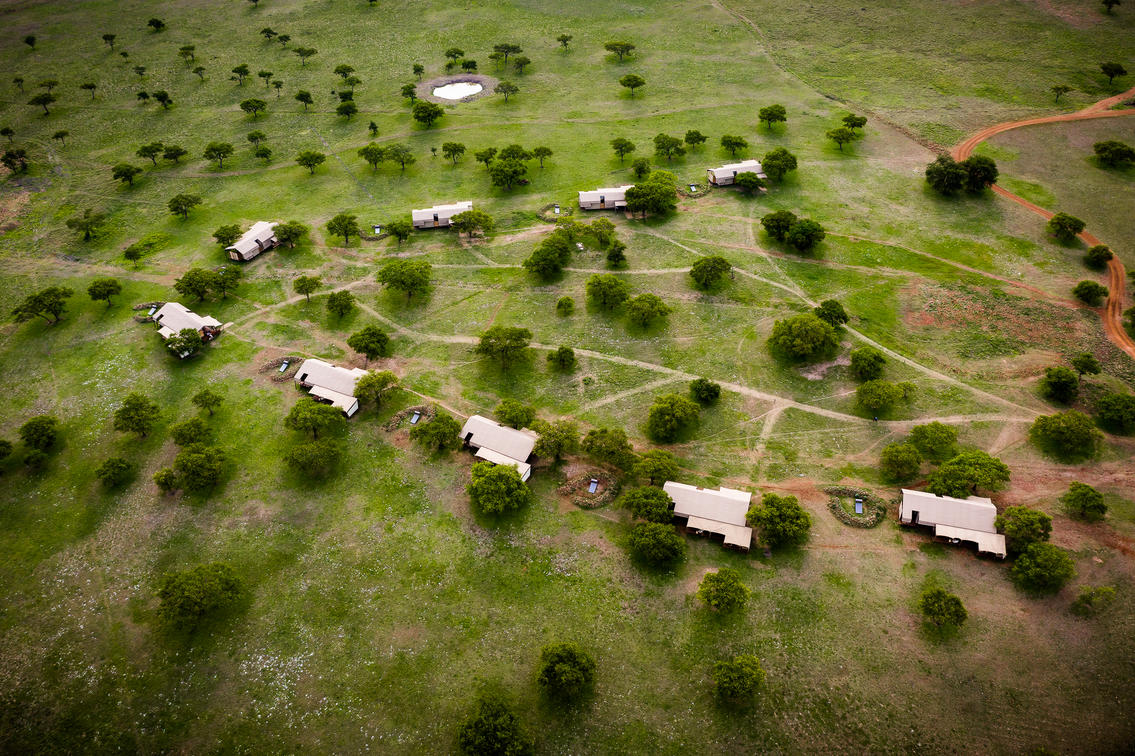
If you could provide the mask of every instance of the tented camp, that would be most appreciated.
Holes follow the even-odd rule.
[[[167,302],[153,316],[152,320],[158,324],[158,333],[164,339],[168,339],[186,329],[192,329],[197,331],[205,341],[209,341],[219,335],[222,329],[222,324],[217,320],[211,317],[198,315],[179,303],[175,302]]]
[[[997,509],[990,499],[974,496],[964,499],[941,496],[927,492],[902,489],[902,502],[900,508],[900,523],[907,525],[931,527],[936,538],[945,539],[952,543],[967,542],[975,544],[978,552],[1002,558],[1006,556],[1005,537],[996,532],[995,521]]]
[[[581,209],[589,210],[604,209],[623,209],[626,205],[625,195],[627,190],[633,187],[633,185],[627,185],[619,187],[603,188],[590,191],[579,191],[579,205]]]
[[[475,456],[489,462],[500,465],[509,465],[515,467],[523,480],[527,481],[531,473],[530,458],[538,436],[535,432],[528,429],[518,430],[501,424],[479,415],[471,415],[465,423],[461,431],[461,437],[466,447],[474,450]]]
[[[752,538],[752,529],[746,525],[746,516],[750,505],[751,493],[722,487],[716,490],[697,487],[668,480],[662,487],[675,504],[674,516],[686,520],[686,527],[699,533],[709,533],[723,536],[724,545],[750,550]]]
[[[741,173],[754,173],[763,180],[767,178],[761,167],[760,161],[755,160],[747,160],[737,163],[729,164],[716,168],[707,169],[708,179],[711,185],[723,186],[733,184],[737,175]]]
[[[415,228],[428,228],[447,227],[451,225],[451,220],[454,215],[474,209],[472,201],[464,201],[452,204],[440,205],[430,208],[412,210],[412,223]]]
[[[231,260],[239,261],[248,261],[279,244],[275,234],[274,229],[278,224],[274,222],[258,221],[232,245],[225,248]]]
[[[359,410],[359,402],[354,396],[355,386],[359,379],[367,374],[365,370],[357,368],[344,368],[327,363],[317,359],[307,359],[301,365],[295,376],[296,383],[301,387],[309,390],[310,395],[343,411],[349,418]]]

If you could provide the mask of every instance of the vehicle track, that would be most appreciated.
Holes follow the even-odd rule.
[[[1135,96],[1135,86],[1127,91],[1099,101],[1079,111],[1053,116],[1034,118],[996,124],[979,131],[954,147],[950,152],[955,160],[963,160],[970,156],[977,146],[991,137],[1011,130],[1028,126],[1135,115],[1135,109],[1109,110],[1115,105]],[[1122,316],[1125,293],[1124,267],[1118,256],[1113,256],[1108,264],[1108,298],[1100,314],[1105,333],[1110,341],[1135,360],[1135,342],[1123,327]],[[1054,213],[1031,203],[996,184],[991,187],[995,193],[1047,219],[1051,218]],[[1102,243],[1097,237],[1086,231],[1079,234],[1079,238],[1091,247]]]

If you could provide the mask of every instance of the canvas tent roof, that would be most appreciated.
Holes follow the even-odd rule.
[[[327,363],[317,359],[307,359],[301,365],[296,374],[296,381],[312,387],[312,393],[318,388],[329,390],[336,393],[352,397],[357,381],[368,372],[358,368],[344,368]]]
[[[755,160],[746,160],[736,163],[727,164],[717,168],[712,168],[708,169],[713,175],[715,179],[720,179],[724,178],[731,179],[737,174],[748,172],[756,173],[760,178],[766,178],[759,161]]]
[[[261,245],[256,244],[258,240],[263,245],[270,243],[275,237],[274,229],[278,224],[273,222],[258,221],[232,245],[225,249],[238,251],[242,256],[254,252],[258,253],[261,249]]]
[[[1004,535],[1000,534],[943,525],[939,524],[935,526],[934,536],[945,538],[955,539],[976,543],[979,552],[992,554],[1002,558],[1006,556],[1006,544]]]
[[[579,202],[599,202],[602,197],[609,201],[623,200],[628,189],[635,185],[623,185],[625,186],[604,188],[588,191],[579,191]]]
[[[309,393],[312,395],[326,400],[334,406],[339,408],[350,414],[353,407],[357,404],[357,400],[353,395],[345,394],[323,386],[313,385]]]
[[[222,327],[220,321],[208,316],[200,316],[179,303],[175,302],[167,302],[153,315],[153,320],[159,324],[158,335],[168,339],[184,329],[191,329],[199,331],[205,327]]]
[[[688,518],[687,527],[723,534],[727,544],[750,548],[752,533],[745,520],[751,500],[751,493],[722,487],[716,490],[701,488],[668,480],[662,488],[675,503],[675,515]]]
[[[480,447],[475,454],[475,456],[497,465],[503,465],[515,467],[523,480],[527,480],[531,472],[531,465],[526,462],[518,460],[495,451],[486,447]]]
[[[467,420],[461,430],[461,436],[464,440],[468,436],[470,445],[483,449],[488,449],[506,457],[515,462],[525,462],[531,454],[538,436],[535,432],[527,429],[518,430],[502,425],[480,415],[472,415]]]
[[[472,201],[462,201],[457,203],[437,205],[431,208],[417,209],[412,209],[412,221],[432,221],[436,213],[441,221],[450,218],[454,215],[473,209],[473,205]]]
[[[995,506],[989,498],[972,496],[966,499],[940,496],[927,492],[902,489],[903,500],[900,509],[900,520],[905,523],[911,523],[913,511],[918,511],[918,524],[927,525],[942,525],[989,533],[996,533],[995,520],[997,513]]]

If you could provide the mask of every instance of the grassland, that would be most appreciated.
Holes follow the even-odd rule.
[[[1026,422],[1051,408],[1036,395],[1036,374],[1058,359],[1089,348],[1106,366],[1092,386],[1131,387],[1135,368],[1105,340],[1094,312],[1072,306],[1067,291],[1086,274],[1076,249],[1054,245],[1032,214],[991,197],[944,200],[925,191],[921,174],[932,153],[899,130],[872,119],[865,137],[843,154],[822,137],[847,111],[803,64],[820,66],[837,24],[799,23],[803,11],[776,3],[742,11],[763,34],[717,3],[570,6],[549,2],[401,6],[263,1],[174,5],[92,2],[67,12],[31,3],[7,6],[0,63],[27,80],[28,95],[0,83],[0,118],[33,157],[30,175],[4,178],[0,310],[9,311],[29,290],[61,281],[78,292],[60,325],[7,323],[0,332],[0,438],[39,412],[61,418],[63,444],[40,475],[7,460],[0,482],[0,750],[7,752],[448,752],[468,704],[482,684],[505,686],[544,752],[1026,751],[1115,752],[1131,741],[1135,659],[1131,548],[1135,525],[1133,442],[1113,436],[1096,464],[1054,465],[1024,442]],[[532,478],[538,504],[504,524],[475,518],[465,495],[468,455],[427,456],[382,422],[423,397],[462,413],[489,412],[502,397],[522,398],[546,417],[624,427],[641,450],[648,401],[700,374],[729,387],[677,452],[684,479],[799,495],[816,522],[808,545],[785,553],[740,555],[694,539],[685,565],[661,575],[634,568],[623,549],[629,518],[622,509],[577,510],[554,492],[564,472],[541,467]],[[1129,51],[1130,12],[1083,30],[1027,3],[933,9],[984,33],[992,50],[1018,21],[1031,39],[989,63],[959,58],[944,35],[901,53],[898,29],[907,7],[874,15],[858,34],[882,53],[831,52],[852,88],[835,92],[932,137],[1045,106],[1047,79],[1094,66],[1096,50]],[[894,497],[875,470],[880,448],[931,417],[957,423],[963,443],[1002,455],[1015,473],[998,504],[1033,504],[1056,517],[1054,541],[1075,553],[1076,583],[1052,599],[1031,599],[1012,588],[1004,566],[935,545],[888,522],[869,532],[845,528],[828,513],[821,485],[851,481]],[[642,331],[584,305],[584,281],[605,265],[598,251],[579,253],[560,282],[540,286],[518,266],[549,227],[537,212],[552,201],[571,208],[577,190],[631,179],[607,145],[614,135],[634,139],[642,156],[656,132],[710,134],[706,147],[663,166],[689,182],[729,157],[715,145],[723,132],[747,136],[754,156],[784,145],[800,157],[799,173],[757,200],[722,191],[684,200],[670,218],[616,222],[631,263],[623,274],[636,292],[655,291],[675,309],[665,325]],[[297,439],[281,420],[300,394],[258,370],[284,354],[356,362],[345,336],[371,322],[390,331],[402,389],[392,403],[351,420],[341,471],[324,484],[297,479],[281,458]],[[170,284],[190,266],[223,264],[212,229],[262,219],[299,219],[314,228],[310,240],[256,259],[235,295],[197,306],[233,326],[199,358],[175,364],[128,306],[175,296]],[[1079,157],[1098,135],[1130,133],[1115,121],[1006,134],[988,144],[1006,176],[1085,218],[1130,261],[1130,176],[1101,173]],[[853,315],[841,352],[869,340],[892,351],[887,378],[915,382],[917,398],[875,424],[856,405],[848,367],[836,363],[816,379],[776,360],[764,347],[774,320],[835,296]],[[493,76],[487,52],[506,36],[534,60],[507,106],[495,96],[452,107],[433,130],[415,125],[396,93],[416,61],[440,75],[443,49],[458,43]],[[244,603],[186,640],[159,631],[153,585],[163,571],[217,558],[232,563],[249,588]],[[196,413],[188,398],[205,383],[227,398],[209,424],[229,458],[221,485],[207,497],[159,497],[149,477],[174,457],[168,426]],[[468,198],[497,219],[498,231],[473,244],[442,232],[340,245],[322,225],[341,210],[383,223],[429,203]],[[560,713],[537,697],[533,671],[541,646],[561,639],[584,643],[600,662],[596,696],[585,708]],[[712,702],[707,670],[719,657],[757,653],[769,680],[753,711],[726,712]],[[556,154],[513,192],[493,188],[471,151],[513,143],[548,145]],[[964,598],[972,619],[958,639],[938,645],[921,633],[914,601],[926,583],[945,584]],[[526,325],[540,349],[507,374],[470,353],[472,339],[492,323]],[[813,255],[801,258],[766,238],[757,219],[781,207],[821,220],[830,235]],[[735,566],[755,594],[743,616],[723,621],[692,596],[703,573]],[[410,303],[373,283],[378,265],[398,255],[434,264],[430,295]],[[109,168],[155,138],[190,149],[182,165],[148,168],[132,189],[112,182]],[[144,440],[113,432],[110,416],[128,391],[143,391],[164,407],[160,426]],[[1112,506],[1107,522],[1088,526],[1066,518],[1055,499],[1073,479],[1099,486]],[[374,120],[380,143],[409,143],[418,162],[372,171],[356,154]],[[684,271],[705,253],[728,257],[737,277],[711,296],[694,291]],[[1116,606],[1090,623],[1071,617],[1067,606],[1078,584],[1118,586]],[[360,114],[348,122],[333,115],[334,64],[358,69]],[[904,64],[932,65],[950,80],[914,99],[899,78],[876,79]],[[103,492],[93,470],[112,454],[137,462],[138,478],[121,492]],[[84,244],[63,222],[88,206],[109,214],[104,233]],[[226,72],[242,61],[286,81],[280,100],[256,78],[238,87]],[[543,347],[573,346],[582,364],[570,377],[548,373]],[[111,274],[126,288],[113,307],[85,300],[87,282]],[[359,297],[360,309],[340,322],[325,312],[326,293],[345,286]],[[256,33],[266,25],[320,51],[308,64]],[[51,116],[24,105],[39,79],[61,80]],[[206,199],[184,222],[168,215],[164,201],[184,190]],[[206,141],[234,142],[238,155],[219,170],[199,157]],[[788,127],[757,127],[756,109],[776,101],[789,108]],[[274,161],[255,161],[243,135],[254,128],[268,133]],[[321,274],[327,286],[307,304],[290,286],[303,273]],[[640,45],[634,59],[618,64],[600,46],[617,35]],[[173,109],[136,103],[137,88],[170,90]],[[313,176],[291,162],[302,148],[330,154]],[[453,139],[470,150],[455,167],[428,150]],[[175,54],[189,42],[207,71],[201,82]],[[270,112],[253,121],[236,106],[250,95],[267,99]],[[140,238],[156,243],[137,269],[121,253]],[[632,70],[649,82],[632,100],[614,82]],[[561,319],[552,305],[564,293],[577,298],[577,314]],[[308,114],[289,95],[303,87],[317,96]],[[143,25],[157,12],[169,26],[158,34]],[[1075,155],[1055,165],[1044,156],[1064,147]],[[575,35],[566,53],[552,41],[561,31]],[[100,43],[102,32],[118,33],[115,52]],[[975,94],[979,78],[1006,83]],[[94,101],[76,86],[97,80]]]

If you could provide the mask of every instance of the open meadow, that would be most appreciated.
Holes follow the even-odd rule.
[[[1079,280],[1109,284],[1108,272],[1084,266],[1085,243],[1056,241],[1038,215],[987,190],[943,197],[926,185],[925,166],[968,134],[996,122],[1074,111],[1132,86],[1131,74],[1108,85],[1100,59],[1135,64],[1135,8],[1067,0],[792,4],[778,0],[641,0],[587,6],[540,0],[472,0],[463,4],[306,0],[44,3],[16,0],[0,6],[0,124],[29,159],[26,171],[0,169],[0,437],[14,444],[0,477],[0,753],[450,753],[479,693],[502,690],[540,753],[1123,753],[1135,738],[1135,437],[1107,430],[1090,458],[1060,462],[1029,441],[1034,420],[1070,408],[1094,415],[1101,397],[1135,390],[1135,361],[1104,329],[1100,310],[1071,296]],[[498,518],[476,511],[466,491],[475,458],[465,450],[431,451],[412,441],[401,410],[429,404],[463,422],[511,398],[533,407],[540,419],[624,430],[636,452],[672,451],[681,482],[797,497],[813,524],[801,544],[742,552],[687,534],[685,560],[650,569],[629,557],[634,516],[618,504],[581,509],[561,487],[578,476],[602,475],[628,490],[645,482],[594,454],[536,461],[530,506]],[[1075,577],[1042,597],[1017,587],[1006,563],[898,525],[899,485],[880,468],[881,450],[934,420],[956,429],[959,449],[980,449],[1005,461],[1012,479],[988,491],[999,511],[1025,505],[1052,516],[1051,541],[1074,562]],[[1000,167],[999,186],[1040,207],[1078,215],[1128,269],[1135,268],[1135,168],[1101,169],[1091,145],[1109,138],[1135,145],[1135,116],[1006,131],[976,149]],[[399,386],[332,432],[344,455],[326,478],[303,475],[284,460],[305,436],[284,423],[304,394],[275,368],[285,356],[395,373]],[[188,633],[165,626],[156,591],[164,573],[210,562],[228,563],[243,585],[238,599]],[[400,89],[446,76],[446,50],[457,45],[483,76],[514,82],[519,92],[447,104],[435,124],[416,122]],[[578,191],[634,183],[636,158],[677,177],[677,208],[643,217],[578,209]],[[162,493],[153,477],[178,457],[174,425],[199,416],[225,460],[211,489]],[[850,315],[829,355],[802,366],[768,346],[776,323],[836,299]],[[607,218],[626,247],[626,266],[611,268],[596,236],[584,230],[561,275],[538,279],[523,264],[556,227],[552,207],[582,223]],[[593,695],[570,707],[549,700],[536,685],[541,648],[564,640],[584,647],[597,663]],[[143,304],[178,301],[225,324],[223,334],[186,360],[164,348]],[[650,403],[704,376],[723,391],[672,444],[650,438]],[[486,234],[417,229],[404,241],[372,232],[425,207],[468,199],[495,222]],[[788,148],[800,165],[756,196],[706,184],[707,168]],[[309,233],[243,264],[230,262],[213,231],[263,220],[302,222]],[[671,312],[644,326],[588,297],[588,280],[607,273],[663,300]],[[756,655],[767,675],[751,705],[723,706],[710,673],[716,661]],[[869,345],[885,356],[885,379],[912,392],[881,411],[864,407],[849,353]],[[833,514],[826,488],[840,484],[882,497],[889,514],[876,528],[849,527]],[[498,187],[474,152],[516,144],[550,149],[550,157],[527,160],[526,184]],[[938,636],[924,624],[918,597],[931,586],[959,595],[970,615],[956,635]],[[729,615],[709,609],[695,593],[704,575],[732,567],[750,592],[746,607]],[[1100,362],[1065,407],[1043,396],[1041,375],[1085,351]],[[823,224],[824,240],[805,254],[769,236],[760,219],[781,209]],[[240,265],[239,286],[198,300],[173,288],[190,269]],[[492,326],[526,327],[532,343],[508,366],[474,351]],[[380,270],[399,260],[430,263],[429,290],[411,297],[378,283]],[[8,318],[30,294],[53,285],[72,288],[62,320]],[[156,401],[161,413],[145,435],[114,430],[116,409],[134,391]],[[1099,489],[1109,510],[1097,523],[1073,517],[1059,499],[1075,480]],[[31,464],[18,429],[40,414],[59,419],[59,440]],[[1114,586],[1114,602],[1089,619],[1069,611],[1082,586]],[[346,340],[369,325],[390,335],[389,356],[367,361]],[[652,138],[697,129],[709,139],[674,158],[653,154]],[[690,266],[707,257],[725,258],[731,273],[709,289],[695,287]],[[825,135],[851,113],[869,117],[856,140],[840,147]],[[360,148],[406,145],[414,162],[367,164]],[[129,480],[107,488],[96,474],[112,456],[131,463]],[[505,41],[531,59],[521,72],[488,56]],[[326,226],[339,213],[355,215],[362,231],[345,241]],[[89,209],[104,218],[89,241],[66,224]],[[112,301],[91,301],[87,286],[110,276],[122,285]],[[186,149],[177,161],[135,154],[153,141]],[[546,358],[561,345],[575,350],[574,371],[553,370]],[[180,192],[202,200],[182,218],[166,206]],[[206,386],[224,398],[213,413],[191,401]],[[211,141],[235,146],[222,165],[203,156]],[[788,121],[760,124],[757,111],[778,103]],[[935,468],[924,462],[904,486],[923,489]],[[637,46],[624,60],[603,47],[620,38]],[[309,298],[293,287],[301,275],[322,279]],[[341,317],[327,307],[343,291],[355,306]],[[128,184],[111,176],[122,162],[142,169]],[[732,157],[720,136],[741,135],[749,145]],[[621,160],[609,143],[620,136],[638,147]],[[296,162],[304,150],[326,156],[312,171]],[[262,131],[271,157],[256,157],[251,131]],[[1077,88],[1056,104],[1048,87],[1061,81]],[[336,114],[348,86],[358,113]],[[629,73],[646,80],[636,91],[618,84]],[[466,147],[456,161],[442,154],[450,141]],[[240,109],[251,97],[267,104],[261,114]]]

